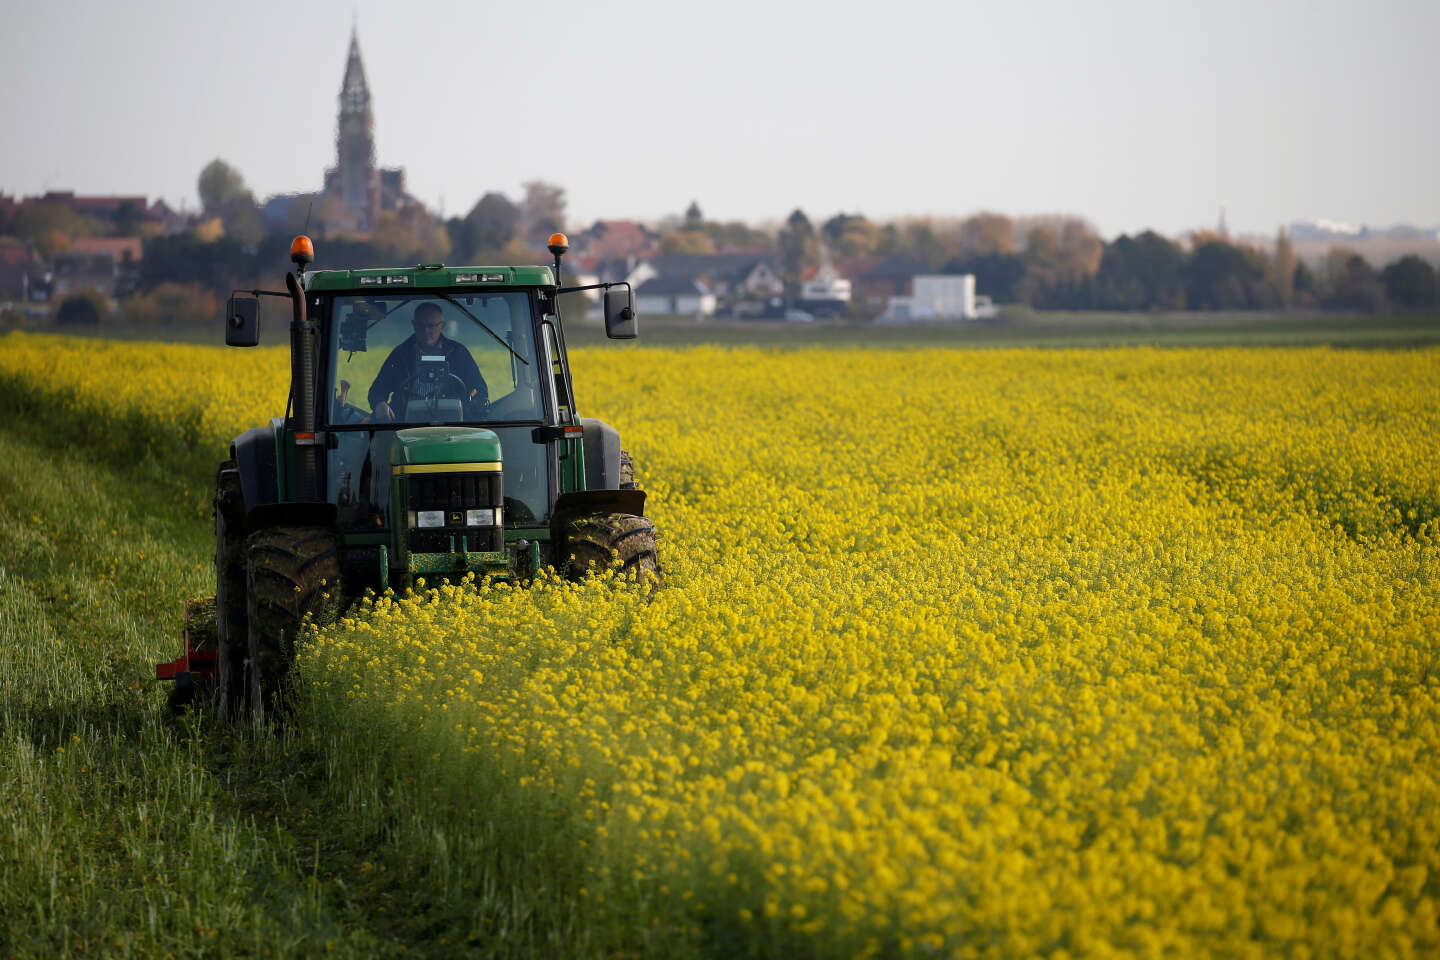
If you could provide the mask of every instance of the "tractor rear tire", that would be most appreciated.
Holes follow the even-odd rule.
[[[327,526],[274,527],[251,534],[246,543],[248,642],[248,691],[251,716],[258,725],[283,713],[289,677],[299,639],[308,624],[323,626],[337,621],[343,604],[339,547],[335,531]]]
[[[587,575],[603,573],[618,561],[618,572],[623,575],[633,574],[637,580],[647,579],[657,586],[663,575],[658,559],[656,528],[650,518],[620,513],[600,513],[577,516],[567,521],[562,569],[571,580],[583,580]]]
[[[243,495],[239,473],[234,460],[222,462],[218,470],[214,503],[216,588],[216,632],[217,674],[212,693],[214,711],[221,720],[241,715],[246,692],[245,663],[248,653],[244,513]]]

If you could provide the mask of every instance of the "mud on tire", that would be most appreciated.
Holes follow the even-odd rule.
[[[296,644],[307,622],[324,626],[338,619],[343,601],[337,536],[330,527],[281,527],[254,532],[246,542],[246,590],[248,629],[248,691],[251,715],[258,723],[278,713],[296,651]]]
[[[633,573],[637,579],[649,578],[657,584],[663,576],[659,563],[655,525],[649,518],[628,514],[608,513],[584,515],[570,519],[566,525],[565,550],[562,569],[569,578],[575,580],[583,579],[588,573],[603,574],[618,557],[618,570],[622,575]]]
[[[621,449],[620,454],[620,461],[618,489],[625,490],[640,489],[636,481],[633,460],[628,451]]]

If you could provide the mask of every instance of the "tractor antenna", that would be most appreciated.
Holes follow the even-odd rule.
[[[307,215],[301,233],[308,235],[309,231],[308,229],[312,211],[313,209],[313,195],[308,199],[307,206]]]

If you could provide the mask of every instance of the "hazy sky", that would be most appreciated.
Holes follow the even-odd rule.
[[[199,169],[217,155],[239,168],[258,196],[316,189],[334,157],[335,116],[352,20],[356,20],[373,101],[378,160],[405,168],[411,193],[450,216],[464,212],[488,189],[518,197],[522,181],[539,177],[565,186],[573,224],[601,217],[656,217],[681,211],[694,198],[710,218],[778,221],[799,205],[815,220],[843,210],[871,215],[1070,212],[1090,218],[1107,236],[1152,227],[1168,233],[1214,224],[1223,204],[1233,230],[1271,233],[1281,222],[1314,217],[1375,225],[1440,223],[1440,1],[1340,2],[1205,1],[1088,3],[675,3],[351,3],[37,2],[1,0],[7,42],[0,63],[0,191],[27,195],[49,189],[144,194],[194,206]]]

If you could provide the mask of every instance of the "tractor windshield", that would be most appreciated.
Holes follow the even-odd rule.
[[[331,309],[329,426],[339,428],[328,461],[329,500],[339,505],[342,528],[368,531],[383,527],[389,514],[390,447],[397,427],[482,422],[501,438],[504,467],[504,513],[506,526],[542,523],[548,518],[547,452],[530,438],[533,425],[544,421],[529,294],[522,292],[446,292],[336,297]]]
[[[366,423],[406,425],[507,421],[541,421],[543,416],[528,294],[521,292],[428,294],[337,297],[332,312],[333,383],[331,423],[337,426]]]

